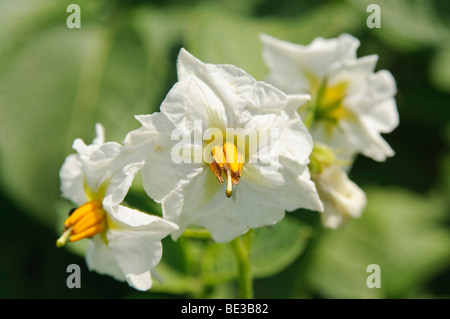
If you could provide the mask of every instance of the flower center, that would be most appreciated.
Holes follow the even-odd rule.
[[[106,218],[105,220],[106,213],[102,207],[100,200],[91,200],[74,210],[69,216],[64,223],[64,230],[62,236],[57,241],[57,247],[63,247],[69,237],[69,242],[74,242],[86,238],[91,237],[102,232],[106,226]]]
[[[232,192],[232,186],[238,184],[241,173],[244,163],[244,156],[237,151],[235,144],[230,142],[226,142],[223,146],[217,145],[210,151],[213,157],[212,161],[209,166],[221,184],[224,182],[223,175],[225,173],[227,179],[226,196],[231,198]]]
[[[349,116],[350,112],[343,104],[343,100],[345,96],[348,85],[345,81],[332,86],[327,86],[326,81],[324,81],[323,87],[320,88],[317,97],[317,102],[316,115],[317,120],[327,120],[336,123],[341,119]]]

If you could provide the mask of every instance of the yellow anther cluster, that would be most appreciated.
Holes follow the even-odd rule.
[[[97,200],[93,200],[84,204],[75,210],[66,220],[64,224],[64,234],[58,239],[57,244],[58,248],[64,245],[68,237],[70,242],[74,242],[86,238],[91,237],[102,232],[105,229],[106,223],[105,217],[107,213],[103,210],[101,202]]]
[[[223,146],[217,145],[212,149],[211,153],[213,157],[213,161],[210,163],[210,167],[218,179],[220,183],[224,182],[223,176],[221,175],[226,174],[227,178],[227,183],[226,194],[229,198],[232,194],[232,186],[238,184],[241,174],[244,163],[244,156],[238,152],[236,146],[230,142],[226,142]]]

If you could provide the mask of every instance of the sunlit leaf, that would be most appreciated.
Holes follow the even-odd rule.
[[[254,229],[250,252],[251,270],[254,277],[258,278],[270,276],[284,269],[296,259],[300,256],[311,233],[311,229],[300,222],[290,217],[287,217],[276,225]],[[211,243],[206,249],[202,257],[202,276],[205,282],[209,284],[216,284],[236,278],[238,271],[237,263],[233,251],[229,245],[215,243]]]

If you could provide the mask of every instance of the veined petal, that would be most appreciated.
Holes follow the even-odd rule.
[[[366,104],[374,104],[393,98],[397,92],[396,83],[394,78],[390,72],[386,70],[381,70],[375,73],[369,74],[368,79],[368,85],[370,89],[368,93],[364,102]]]
[[[72,154],[67,157],[61,168],[60,172],[61,188],[62,196],[70,200],[78,205],[84,204],[88,198],[85,192],[86,170],[84,160],[92,156],[104,142],[104,127],[98,123],[96,125],[96,136],[92,144],[86,145],[82,139],[76,139],[73,144],[73,148],[77,151],[78,154]]]
[[[278,109],[286,106],[286,96],[280,91],[269,84],[263,82],[257,81],[250,75],[243,70],[233,65],[224,64],[218,65],[204,63],[185,50],[183,49],[179,53],[177,68],[179,80],[182,81],[189,77],[192,77],[201,82],[222,102],[228,126],[223,127],[237,127],[249,119],[250,115],[248,109],[254,107],[260,109]]]
[[[334,75],[329,77],[335,81],[347,81],[350,83],[343,103],[352,113],[354,117],[346,119],[342,119],[338,125],[344,132],[344,136],[339,146],[337,143],[329,143],[336,148],[342,146],[343,142],[347,140],[353,144],[345,148],[352,149],[377,161],[383,161],[389,156],[393,156],[394,152],[380,134],[391,132],[399,123],[398,113],[395,101],[393,97],[396,92],[395,82],[391,74],[386,71],[380,71],[376,73],[371,73],[377,60],[376,56],[368,56],[357,60],[348,62]],[[337,141],[340,134],[333,138]]]
[[[108,213],[109,220],[108,221],[108,226],[112,229],[119,231],[127,232],[128,231],[139,232],[144,236],[152,240],[160,240],[172,232],[178,229],[178,226],[172,222],[159,217],[141,212],[137,210],[126,207],[122,205],[111,205],[109,200],[105,199],[103,206]]]
[[[338,158],[343,161],[353,162],[358,151],[358,146],[353,143],[353,140],[348,138],[349,134],[351,135],[350,129],[346,125],[345,123],[339,123],[334,129],[333,127],[331,134],[328,126],[322,125],[314,125],[311,129],[311,134],[313,138],[314,142],[325,144],[334,149]]]
[[[113,255],[111,251],[106,245],[104,240],[100,235],[92,237],[89,241],[86,249],[85,256],[87,264],[89,270],[99,272],[97,273],[111,276],[117,280],[121,281],[125,281],[125,277],[124,273],[117,262]]]
[[[174,189],[197,174],[198,170],[202,170],[203,163],[183,163],[177,164],[173,162],[172,153],[172,149],[176,143],[166,136],[162,136],[156,143],[146,160],[146,163],[142,169],[143,183],[144,188],[148,195],[156,201],[159,202]]]
[[[161,240],[169,234],[178,228],[178,226],[170,222],[156,216],[152,216],[120,205],[111,207],[106,205],[105,209],[109,212],[109,218],[108,223],[109,229],[107,233],[108,246],[117,263],[123,272],[129,284],[139,290],[146,290],[150,289],[152,284],[151,273],[151,269],[160,261],[162,254],[162,247]]]
[[[85,156],[81,156],[80,159],[83,163],[83,168],[85,176],[85,180],[90,189],[95,192],[101,187],[103,183],[107,182],[112,176],[115,172],[115,169],[119,169],[118,167],[114,167],[114,163],[118,158],[121,154],[121,145],[117,143],[113,142],[110,142],[100,145],[96,150],[91,153],[89,157]]]
[[[281,169],[276,174],[279,178],[274,178],[275,176],[267,174],[262,174],[257,165],[250,165],[246,173],[248,179],[242,179],[242,183],[246,185],[245,187],[274,205],[284,207],[285,210],[290,211],[300,208],[304,208],[317,211],[322,211],[323,207],[318,195],[314,184],[310,179],[309,170],[304,166],[302,171],[298,169],[298,165],[295,161],[281,158]]]
[[[244,233],[248,228],[244,220],[241,209],[232,209],[237,207],[235,198],[225,198],[225,186],[218,183],[214,176],[209,171],[205,169],[188,184],[172,192],[163,202],[163,215],[166,219],[171,220],[179,225],[180,229],[172,234],[172,238],[176,239],[181,235],[188,226],[192,224],[205,227],[209,230],[213,239],[219,242],[226,242]],[[222,225],[216,227],[213,225]]]
[[[100,146],[104,143],[105,139],[104,127],[99,123],[97,123],[95,127],[96,131],[96,136],[93,141],[91,145],[86,145],[83,140],[79,139],[76,139],[73,144],[73,148],[77,151],[80,156],[83,156],[90,157],[93,152]]]
[[[339,85],[339,83],[347,83],[347,88],[345,91],[344,104],[348,105],[350,100],[360,101],[367,97],[367,93],[370,89],[369,82],[368,80],[374,69],[378,59],[378,55],[370,55],[357,59],[343,62],[337,67],[330,71],[328,75],[328,85],[331,86]],[[353,111],[357,111],[357,107],[356,109]]]
[[[395,152],[393,150],[385,140],[381,137],[379,133],[371,131],[369,127],[364,126],[357,122],[350,122],[346,123],[341,123],[341,126],[345,127],[347,137],[350,138],[356,149],[364,155],[373,159],[380,162],[385,161],[387,157],[394,156]]]
[[[311,87],[311,78],[322,80],[325,75],[336,65],[346,60],[352,60],[356,58],[356,51],[360,43],[357,39],[348,34],[343,34],[337,38],[329,39],[317,38],[306,46],[292,43],[274,38],[261,33],[260,38],[264,47],[263,56],[264,60],[270,71],[267,81],[280,88],[289,94],[307,93]]]
[[[271,175],[261,173],[254,165],[246,165],[242,177],[231,198],[224,197],[225,185],[218,184],[213,174],[206,169],[189,183],[173,191],[163,202],[163,213],[165,218],[174,222],[180,226],[179,231],[173,233],[173,238],[177,239],[189,225],[193,224],[206,227],[217,242],[226,242],[246,232],[248,229],[276,223],[284,217],[285,210],[292,210],[302,207],[322,211],[322,204],[317,194],[314,183],[309,179],[308,169],[296,176],[294,171],[278,173]]]
[[[129,164],[115,172],[109,181],[108,186],[105,193],[106,197],[103,201],[108,200],[110,205],[117,205],[123,201],[132,183],[134,178],[137,174],[144,164],[144,162],[138,162]]]
[[[327,144],[336,149],[343,154],[342,160],[352,159],[357,153],[361,153],[378,161],[384,161],[387,156],[391,156],[395,153],[379,134],[391,132],[399,123],[394,97],[396,91],[395,80],[389,72],[384,70],[373,73],[378,59],[378,55],[371,55],[360,58],[356,58],[356,50],[359,45],[359,40],[345,33],[334,39],[317,38],[308,45],[304,46],[276,39],[265,35],[260,35],[264,48],[263,57],[270,71],[268,79],[271,83],[291,94],[296,94],[308,92],[312,95],[312,103],[298,109],[299,114],[307,122],[314,140]]]
[[[355,183],[350,180],[344,170],[337,165],[331,165],[324,170],[321,174],[314,178],[321,199],[324,205],[324,213],[322,216],[322,220],[325,226],[332,228],[336,228],[346,223],[349,219],[360,217],[366,205],[367,200],[365,194]]]
[[[177,60],[177,71],[179,82],[187,77],[192,76],[204,83],[208,87],[213,90],[217,97],[227,106],[231,106],[235,109],[242,109],[245,105],[243,97],[248,96],[247,92],[252,90],[255,85],[256,80],[243,70],[233,65],[217,65],[204,63],[184,49],[181,49]],[[232,112],[232,109],[227,110]]]
[[[60,175],[61,187],[62,196],[70,200],[77,205],[81,205],[85,203],[87,199],[84,190],[84,178],[83,165],[78,155],[74,154],[70,154],[65,160],[61,168],[59,175]]]
[[[138,290],[143,291],[149,290],[152,287],[153,283],[152,275],[151,271],[145,271],[145,272],[137,274],[133,273],[129,273],[126,275],[126,279],[129,285],[133,287]]]
[[[311,95],[309,94],[291,94],[287,95],[288,99],[288,103],[285,108],[285,112],[287,113],[290,118],[295,118],[300,115],[297,111],[297,110],[306,103],[310,101],[311,101]],[[302,118],[302,123],[306,119]]]
[[[398,126],[399,122],[399,117],[396,104],[395,99],[391,98],[378,103],[371,106],[367,111],[367,114],[362,115],[362,122],[364,122],[366,126],[371,128],[374,131],[384,133],[389,133]]]

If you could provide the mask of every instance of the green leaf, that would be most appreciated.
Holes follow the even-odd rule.
[[[441,48],[436,54],[430,65],[430,77],[432,82],[435,87],[442,91],[446,93],[450,93],[450,47],[446,46]]]
[[[308,240],[312,233],[312,229],[294,218],[287,216],[284,220],[273,226],[271,226],[255,229],[254,238],[252,242],[250,255],[252,266],[252,272],[256,278],[267,277],[275,274],[284,269],[300,256],[304,249]]]
[[[444,202],[435,196],[422,196],[403,189],[367,189],[368,206],[360,219],[351,221],[349,225],[337,230],[324,230],[310,250],[307,270],[299,276],[299,284],[308,283],[310,291],[315,295],[327,298],[399,298],[414,297],[424,284],[450,263],[450,234],[442,223],[446,210]],[[381,269],[381,288],[367,288],[366,281],[368,276],[367,267],[371,264],[378,264]]]
[[[216,243],[211,243],[206,248],[202,255],[201,264],[201,277],[204,283],[210,285],[216,285],[223,282],[231,280],[237,277],[238,272],[238,268],[236,260],[232,250],[230,246],[226,244]]]
[[[200,296],[203,292],[203,285],[201,281],[195,277],[189,276],[185,274],[178,271],[163,261],[162,260],[155,268],[156,273],[161,277],[162,281],[159,281],[154,279],[154,283],[151,289],[151,292],[161,292],[175,294],[189,294],[195,296]]]
[[[32,7],[25,0],[11,2],[2,2],[0,6],[2,17],[0,25],[0,183],[2,190],[28,214],[53,229],[58,218],[56,202],[60,197],[59,184],[59,171],[66,156],[74,152],[71,148],[74,138],[81,138],[87,143],[91,142],[95,133],[95,122],[104,124],[107,140],[121,142],[128,132],[140,126],[134,115],[150,113],[157,110],[167,91],[167,67],[170,57],[162,52],[149,52],[134,24],[139,11],[118,12],[101,1],[94,4],[87,2],[82,4],[82,28],[69,30],[66,25],[66,4],[44,1]],[[160,28],[154,29],[155,33],[171,23],[169,18]],[[153,46],[171,47],[160,40]],[[173,38],[168,38],[167,42],[172,43]]]

